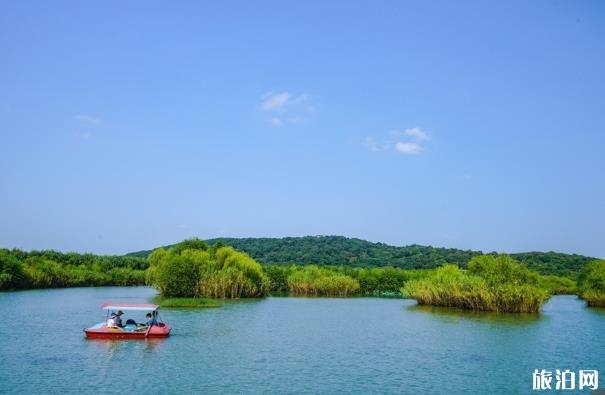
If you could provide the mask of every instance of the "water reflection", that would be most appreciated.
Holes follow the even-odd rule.
[[[466,309],[443,307],[426,305],[412,304],[404,307],[405,311],[430,314],[440,322],[452,324],[456,324],[466,320],[478,323],[504,325],[532,325],[548,318],[538,313],[511,313],[484,311],[464,310]]]
[[[586,311],[589,313],[602,318],[605,318],[605,307],[590,307],[586,306]]]
[[[91,345],[97,354],[104,353],[110,360],[124,350],[129,350],[133,348],[143,348],[145,352],[152,352],[163,344],[168,339],[160,338],[150,338],[146,339],[119,339],[115,340],[111,339],[83,339],[86,343]]]

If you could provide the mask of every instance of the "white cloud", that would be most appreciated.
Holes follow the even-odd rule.
[[[395,144],[395,148],[399,153],[407,155],[415,155],[420,153],[423,151],[423,147],[420,145],[416,143],[412,142],[398,142]]]
[[[405,135],[413,138],[419,141],[428,141],[431,139],[429,134],[425,131],[420,128],[416,127],[414,128],[409,128],[404,131]]]
[[[259,107],[260,111],[273,111],[282,112],[286,110],[286,107],[291,99],[291,94],[287,92],[277,93],[278,94],[268,93],[262,97],[262,101]]]
[[[273,125],[278,126],[288,124],[300,123],[305,120],[305,116],[312,112],[313,108],[310,102],[312,97],[307,94],[293,94],[289,92],[274,93],[270,92],[261,97],[261,102],[258,107],[259,112],[276,113],[281,113],[280,117],[273,116],[267,120]]]
[[[87,115],[76,115],[74,118],[76,121],[84,123],[98,125],[101,123],[101,119],[99,118]]]
[[[390,139],[388,139],[384,142],[377,141],[374,137],[370,136],[366,137],[366,145],[373,151],[384,151],[393,148],[398,153],[405,155],[418,155],[424,151],[424,144],[431,140],[430,134],[423,129],[415,127],[416,128],[409,128],[402,131],[400,130],[392,130],[390,133]]]

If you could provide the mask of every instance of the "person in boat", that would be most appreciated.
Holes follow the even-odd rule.
[[[153,313],[147,313],[146,316],[147,322],[146,320],[146,325],[149,327],[157,324],[157,321],[154,315],[151,314]]]
[[[122,328],[123,326],[121,316],[124,314],[122,310],[118,310],[118,311],[115,316],[114,321],[114,326],[116,326]]]
[[[116,320],[116,314],[112,312],[109,319],[108,318],[107,325],[109,327],[116,327],[116,323],[115,318]]]

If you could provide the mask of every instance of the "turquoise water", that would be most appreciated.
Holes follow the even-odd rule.
[[[571,296],[558,296],[551,299],[540,316],[476,313],[417,307],[414,301],[395,299],[357,298],[350,299],[276,298],[229,303],[218,309],[190,310],[164,310],[161,317],[173,327],[172,337],[163,340],[129,341],[85,340],[81,329],[105,319],[98,305],[105,301],[147,302],[156,292],[146,287],[108,287],[29,291],[0,293],[0,315],[5,323],[0,326],[0,393],[190,393],[354,393],[455,394],[460,393],[513,394],[531,393],[533,369],[598,369],[601,375],[600,388],[605,388],[605,311],[585,308],[582,302]]]

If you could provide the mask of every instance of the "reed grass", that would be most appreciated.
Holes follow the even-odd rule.
[[[578,281],[579,295],[582,299],[586,301],[589,307],[605,307],[605,260],[597,260],[599,261],[594,261],[584,266],[580,273]]]
[[[489,257],[483,256],[470,263],[468,272],[463,271],[454,265],[445,265],[435,270],[433,274],[424,279],[408,281],[401,290],[403,295],[416,299],[419,304],[487,311],[526,313],[538,312],[543,304],[549,297],[548,291],[540,286],[540,277],[508,257]]]
[[[343,274],[320,268],[314,265],[310,265],[301,268],[290,275],[287,280],[289,293],[296,296],[322,296],[345,297],[351,296],[357,292],[359,288],[359,282],[351,277]]]
[[[162,308],[211,308],[220,307],[220,303],[216,299],[202,298],[160,298],[156,300]]]
[[[576,294],[577,290],[577,283],[571,278],[553,275],[548,275],[546,276],[542,276],[542,284],[544,288],[548,289],[549,293],[553,295],[571,295]]]
[[[187,241],[184,247],[178,244],[170,250],[160,249],[155,250],[149,257],[150,265],[148,272],[148,282],[157,288],[164,297],[200,297],[222,299],[231,298],[260,297],[267,294],[269,282],[260,265],[245,253],[239,252],[230,247],[209,248],[203,243],[194,241]]]

